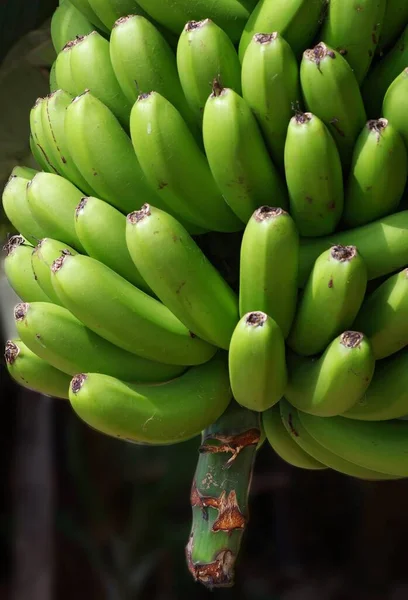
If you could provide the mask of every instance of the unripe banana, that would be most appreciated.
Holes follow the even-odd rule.
[[[19,298],[23,301],[29,302],[33,301],[50,302],[50,300],[45,294],[37,282],[34,275],[31,264],[31,256],[33,248],[21,235],[16,235],[11,237],[3,248],[6,254],[3,264],[6,277],[9,283]]]
[[[205,105],[203,121],[203,135],[205,150],[212,174],[226,201],[237,216],[246,224],[255,210],[268,202],[272,197],[275,206],[284,208],[288,206],[286,190],[275,167],[270,158],[254,115],[244,99],[231,89],[221,87],[216,79],[213,85],[213,91]]]
[[[33,250],[31,257],[32,268],[37,282],[46,295],[54,304],[61,305],[61,302],[53,287],[51,277],[51,267],[54,261],[64,253],[68,253],[74,255],[78,253],[73,248],[62,242],[49,238],[42,238],[37,244]]]
[[[52,268],[52,280],[55,289],[65,307],[90,329],[113,344],[140,356],[161,362],[178,365],[191,365],[204,363],[210,359],[216,351],[214,347],[194,336],[190,332],[173,314],[168,308],[135,287],[105,265],[90,257],[79,255],[71,256],[66,254],[54,262]]]
[[[180,114],[172,104],[157,92],[140,95],[132,110],[130,121],[130,129],[134,150],[147,179],[161,201],[159,205],[152,200],[152,205],[160,208],[168,206],[177,214],[187,221],[204,228],[216,231],[236,231],[242,228],[242,224],[226,203],[211,174],[206,157],[201,151]]]
[[[19,177],[23,179],[30,180],[31,180],[38,171],[36,169],[22,165],[16,165],[12,170],[10,177],[10,179],[13,177]]]
[[[408,344],[408,269],[404,269],[390,277],[377,288],[364,302],[361,308],[353,326],[365,333],[371,342],[376,359],[384,358],[400,350]]]
[[[58,172],[56,167],[53,163],[52,158],[47,151],[45,137],[41,118],[42,108],[45,98],[39,96],[30,111],[30,129],[33,140],[42,158],[41,166],[45,163],[47,171],[55,173]]]
[[[343,168],[347,168],[350,163],[355,142],[367,119],[363,102],[358,83],[350,66],[342,55],[322,43],[318,43],[313,49],[309,49],[304,52],[300,68],[300,76],[301,86],[307,110],[314,114],[322,120],[328,128],[336,143],[342,160]]]
[[[376,51],[382,55],[386,49],[394,43],[399,36],[404,27],[408,21],[408,3],[404,0],[387,0],[386,5],[385,13],[383,21],[383,25],[381,29],[379,41]]]
[[[142,276],[158,297],[192,333],[221,348],[228,350],[232,333],[238,320],[238,302],[235,294],[181,224],[169,214],[146,204],[139,210],[127,216],[126,241],[131,257]]]
[[[367,284],[367,271],[364,261],[355,246],[346,246],[336,245],[321,254],[315,263],[298,306],[294,322],[287,343],[297,354],[309,356],[318,354],[324,350],[333,339],[352,325],[363,302]]]
[[[342,416],[352,419],[371,421],[376,421],[396,419],[404,416],[408,414],[408,352],[406,348],[405,349],[391,357],[377,362],[374,376],[369,387],[363,397],[349,410]]]
[[[394,80],[408,65],[408,23],[403,32],[395,44],[381,60],[371,69],[362,86],[362,93],[365,105],[369,118],[379,118],[384,97],[388,88]]]
[[[188,103],[198,123],[202,122],[204,107],[211,92],[211,86],[214,79],[218,79],[224,87],[230,88],[241,95],[241,67],[238,56],[233,44],[227,34],[209,18],[201,21],[189,21],[185,26],[180,36],[177,48],[177,66],[181,84]]]
[[[57,8],[54,12],[51,21],[50,28],[52,43],[57,54],[60,52],[67,42],[75,38],[77,35],[81,36],[89,33],[94,30],[94,26],[90,22],[70,1],[64,0]]]
[[[179,35],[187,22],[193,20],[200,20],[209,18],[225,31],[234,43],[238,42],[245,24],[249,17],[254,5],[254,0],[226,0],[208,3],[208,0],[138,0],[141,7],[145,9],[147,13],[157,21],[175,33]]]
[[[370,383],[374,373],[375,361],[373,350],[369,341],[362,333],[355,331],[346,331],[332,341],[320,358],[307,358],[294,355],[289,356],[289,379],[285,392],[285,396],[290,403],[300,410],[315,415],[329,417],[343,413],[356,404],[365,393]]]
[[[297,410],[284,400],[279,403],[282,421],[287,432],[295,443],[312,457],[328,467],[341,473],[360,479],[374,481],[397,479],[398,477],[365,468],[341,457],[322,446],[309,434],[303,423],[303,417],[308,417],[310,416]]]
[[[280,402],[262,414],[262,422],[268,442],[279,457],[289,464],[302,469],[317,470],[326,469],[325,465],[319,462],[306,452],[295,442],[287,431],[282,421],[280,410]]]
[[[77,95],[76,94],[77,87],[73,78],[71,66],[71,48],[75,43],[75,39],[66,43],[62,50],[59,52],[55,61],[55,75],[58,88],[63,90],[73,96]]]
[[[70,377],[55,368],[32,352],[20,339],[15,339],[6,341],[5,350],[5,361],[7,369],[10,375],[19,385],[41,394],[58,398],[68,399],[69,395]]]
[[[73,100],[66,110],[65,127],[65,133],[68,149],[75,163],[82,175],[95,191],[95,195],[99,197],[126,214],[132,210],[139,208],[145,201],[161,202],[154,190],[150,188],[147,182],[133,150],[131,141],[111,111],[88,91]]]
[[[56,75],[56,61],[55,59],[51,66],[49,73],[49,83],[50,93],[52,93],[58,89],[58,85]]]
[[[17,230],[32,244],[36,244],[45,234],[43,229],[37,222],[30,209],[27,198],[27,186],[28,180],[19,176],[11,176],[9,179],[3,191],[2,200],[3,209],[8,219]]]
[[[290,121],[287,134],[284,152],[284,158],[286,181],[288,187],[291,213],[295,222],[300,235],[311,237],[326,235],[334,231],[341,217],[344,201],[342,167],[338,150],[332,136],[322,120],[311,113],[298,113]]]
[[[279,208],[264,206],[256,211],[248,222],[242,239],[240,259],[239,309],[241,318],[244,314],[253,311],[263,311],[276,321],[286,338],[288,334],[295,314],[297,295],[297,285],[296,281],[298,268],[299,238],[294,222],[288,213]]]
[[[104,32],[108,33],[109,31],[102,22],[93,10],[88,0],[69,0],[91,23],[99,29]]]
[[[147,16],[147,14],[140,6],[136,0],[88,0],[90,5],[98,17],[109,30],[112,30],[117,19],[130,14],[139,14],[143,16]]]
[[[258,33],[271,33],[277,30],[289,44],[296,55],[300,55],[304,48],[308,47],[314,38],[322,19],[327,4],[325,0],[272,0],[260,0],[246,23],[239,45],[239,55],[242,62],[247,48],[253,36]]]
[[[384,99],[382,109],[382,113],[388,121],[399,133],[403,138],[406,148],[408,148],[408,68],[405,68],[391,84],[387,90]]]
[[[166,40],[160,32],[152,23],[142,16],[136,15],[129,15],[118,20],[112,31],[110,43],[110,55],[114,72],[123,92],[128,100],[132,105],[141,93],[148,93],[153,90],[161,94],[179,110],[183,117],[196,134],[196,128],[192,112],[188,106],[178,77],[176,59],[173,51]]]
[[[79,251],[84,251],[75,230],[75,210],[83,194],[72,183],[56,174],[46,173],[38,173],[27,185],[27,199],[29,207],[35,219],[46,234],[40,237],[49,237],[59,240],[72,246]]]
[[[29,144],[31,152],[36,162],[41,169],[46,172],[50,170],[49,166],[45,160],[45,159],[42,153],[34,140],[34,139],[31,133],[30,132],[29,140]]]
[[[260,126],[274,163],[282,170],[284,165],[284,149],[288,125],[293,113],[294,107],[299,107],[301,100],[301,94],[299,82],[299,67],[294,54],[290,46],[279,33],[275,32],[269,34],[255,34],[247,47],[242,63],[242,94],[255,116]]]
[[[363,259],[366,265],[369,280],[388,274],[405,266],[408,262],[408,209],[383,218],[361,227],[346,231],[338,232],[323,238],[305,238],[301,241],[299,259],[298,285],[303,288],[315,261],[321,253],[333,245],[355,245]]]
[[[49,303],[35,302],[28,304],[18,304],[14,309],[15,325],[18,333],[25,344],[40,357],[59,370],[72,376],[83,371],[101,373],[129,381],[142,383],[167,381],[184,373],[185,367],[160,363],[147,360],[120,348],[103,339],[84,325],[65,308]]]
[[[331,0],[328,4],[328,13],[324,22],[322,30],[319,34],[321,40],[332,48],[341,53],[345,58],[353,70],[357,81],[361,83],[370,67],[378,42],[383,23],[387,0],[363,0],[356,4],[355,0]]]
[[[402,137],[387,119],[369,120],[357,140],[353,153],[351,168],[345,192],[345,203],[343,217],[344,223],[349,227],[360,226],[395,212],[401,199],[407,179],[408,169],[408,156]]]
[[[88,255],[103,263],[134,285],[147,293],[151,294],[151,290],[140,274],[130,256],[126,243],[126,217],[116,209],[105,202],[94,197],[86,197],[81,199],[76,209],[75,226],[77,234]]]
[[[75,95],[81,94],[87,89],[106,106],[111,110],[124,127],[128,127],[130,111],[133,103],[129,102],[123,93],[114,72],[110,57],[110,43],[94,30],[93,32],[85,36],[77,36],[72,43],[70,50],[71,56],[70,61],[71,73],[75,86]]]
[[[283,396],[287,383],[287,374],[285,358],[285,343],[281,330],[275,321],[264,312],[248,312],[238,323],[232,335],[229,351],[229,370],[231,386],[234,398],[240,405],[257,412],[265,411],[278,402]]]

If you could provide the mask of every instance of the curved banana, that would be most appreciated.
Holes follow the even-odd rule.
[[[294,106],[299,108],[301,101],[301,95],[299,79],[299,67],[294,54],[290,46],[278,32],[267,34],[255,34],[247,47],[242,63],[242,94],[255,116],[259,124],[274,163],[282,170],[284,166],[284,149],[288,125],[293,113]]]
[[[408,262],[408,210],[404,210],[352,230],[338,232],[322,238],[303,238],[300,245],[298,283],[300,287],[304,286],[315,261],[321,253],[333,245],[355,245],[363,259],[366,265],[369,280],[388,274],[405,266]]]
[[[232,333],[238,320],[238,301],[235,294],[181,224],[169,214],[146,204],[139,210],[127,216],[126,241],[129,252],[135,264],[142,276],[158,297],[191,332],[212,344],[228,350]]]
[[[404,191],[408,173],[408,156],[401,134],[384,118],[376,120],[369,120],[355,143],[350,171],[345,192],[344,212],[342,218],[347,227],[357,227],[378,219],[396,211]]]
[[[391,125],[391,126],[397,130],[402,137],[407,148],[408,148],[408,131],[407,108],[408,86],[408,66],[395,79],[388,88],[383,101],[382,113]]]
[[[112,30],[117,20],[122,17],[132,14],[139,14],[143,16],[147,16],[147,14],[140,6],[136,0],[88,0],[91,7],[98,17],[109,30]]]
[[[175,365],[191,365],[205,363],[215,354],[216,348],[194,336],[190,332],[173,314],[167,307],[138,289],[106,266],[94,259],[87,256],[78,255],[72,256],[65,254],[54,262],[52,268],[52,279],[55,290],[64,306],[90,329],[112,343],[128,351],[148,359]]]
[[[314,114],[323,121],[332,135],[338,148],[343,166],[346,170],[350,163],[355,142],[367,120],[363,101],[357,80],[350,66],[342,55],[321,42],[311,49],[306,50],[303,54],[300,69],[300,78],[302,91],[307,110]],[[330,102],[326,101],[330,97]]]
[[[65,399],[69,399],[69,389],[71,378],[66,374],[56,369],[35,354],[19,339],[14,339],[6,341],[4,357],[7,369],[11,377],[20,385],[31,390],[48,396]]]
[[[31,264],[31,255],[34,248],[20,235],[16,235],[11,237],[3,248],[6,254],[3,264],[4,268],[4,272],[9,283],[19,298],[23,301],[29,302],[33,301],[50,302],[50,300],[45,294],[37,282],[34,275]]]
[[[332,341],[326,349],[320,358],[307,358],[289,354],[289,362],[288,366],[289,374],[288,384],[285,391],[285,397],[291,404],[300,410],[315,415],[329,417],[343,413],[356,404],[365,393],[374,374],[375,362],[374,354],[368,338],[358,331],[346,331]]]
[[[287,341],[289,347],[298,354],[307,356],[316,355],[323,351],[333,339],[352,325],[363,302],[367,284],[367,271],[364,261],[355,246],[345,246],[337,245],[324,252],[319,256],[314,265],[299,303],[291,331]]]
[[[83,195],[74,185],[64,178],[55,174],[39,172],[27,185],[27,201],[30,209],[35,219],[45,234],[41,237],[49,237],[59,240],[72,246],[79,251],[83,251],[83,247],[79,240],[75,230],[75,209]]]
[[[256,6],[246,24],[240,40],[239,49],[239,55],[242,63],[247,48],[253,36],[258,33],[271,33],[277,30],[283,36],[297,56],[312,42],[322,20],[326,4],[325,0],[273,0],[260,0]]]
[[[42,238],[37,244],[33,250],[31,257],[31,263],[35,278],[37,282],[45,294],[54,304],[61,305],[61,302],[53,287],[51,277],[51,267],[54,261],[64,253],[68,253],[74,255],[78,253],[73,248],[62,242],[49,238]]]
[[[247,225],[242,239],[240,256],[239,310],[241,318],[250,311],[260,311],[264,312],[274,319],[279,326],[285,338],[289,333],[295,313],[297,298],[297,285],[296,280],[298,268],[299,236],[292,218],[288,213],[279,208],[272,208],[264,205],[253,214]]]
[[[255,210],[273,199],[274,205],[285,209],[288,205],[286,189],[269,155],[254,115],[244,99],[231,89],[221,87],[220,83],[215,79],[212,93],[205,104],[203,120],[203,139],[208,162],[213,176],[225,200],[237,216],[246,224]]]
[[[57,87],[63,90],[73,96],[75,96],[77,92],[77,87],[73,78],[71,67],[71,49],[75,43],[75,39],[66,43],[60,52],[59,52],[55,61],[55,75]]]
[[[3,209],[8,219],[12,224],[30,244],[36,244],[44,235],[44,231],[34,217],[30,209],[27,198],[27,186],[28,180],[20,176],[11,175],[3,191],[2,198],[2,203]]]
[[[376,359],[384,358],[399,351],[408,344],[408,269],[404,269],[390,277],[379,286],[364,301],[353,325],[366,334],[371,342]]]
[[[65,308],[54,304],[39,302],[17,304],[14,311],[15,325],[18,333],[24,343],[40,357],[59,370],[72,376],[83,371],[101,373],[133,382],[145,383],[166,381],[182,374],[185,370],[184,366],[164,364],[144,359],[114,345],[99,336],[84,325]]]
[[[360,85],[368,71],[378,44],[384,20],[387,0],[362,0],[356,5],[355,0],[331,0],[328,4],[328,12],[319,36],[324,43],[342,54],[351,67]]]
[[[37,150],[41,156],[41,166],[45,165],[47,171],[56,173],[58,172],[56,167],[53,163],[52,157],[47,152],[45,137],[41,119],[42,107],[45,101],[45,98],[39,96],[30,111],[30,129],[32,138]]]
[[[321,445],[309,434],[303,423],[303,417],[307,415],[297,410],[284,400],[279,403],[282,422],[287,432],[295,443],[312,457],[328,467],[339,472],[359,479],[376,481],[384,480],[397,479],[397,477],[366,468],[349,460],[345,459]],[[324,420],[329,422],[329,419]]]
[[[58,89],[58,85],[56,75],[56,61],[55,59],[51,66],[49,73],[49,84],[50,92],[52,93]]]
[[[96,191],[95,195],[99,197],[126,214],[131,211],[139,208],[145,201],[161,202],[152,188],[148,184],[133,150],[131,141],[111,111],[88,91],[74,99],[71,104],[67,107],[65,121],[65,137],[69,151],[77,167],[90,186]]]
[[[386,5],[385,13],[383,21],[383,25],[381,29],[377,51],[381,55],[383,55],[385,50],[394,43],[399,36],[404,27],[408,21],[408,3],[404,0],[387,0]]]
[[[327,468],[327,466],[316,460],[299,446],[292,438],[283,424],[280,412],[280,402],[273,407],[262,414],[262,422],[266,437],[269,443],[275,452],[282,459],[289,464],[299,468],[313,470],[321,470]]]
[[[241,94],[241,67],[237,53],[232,42],[226,33],[210,19],[199,21],[189,21],[185,26],[178,41],[177,52],[177,69],[183,91],[189,105],[198,123],[202,123],[204,107],[211,92],[211,86],[214,79],[218,79],[224,87],[233,89],[236,93]]]
[[[232,335],[228,356],[231,388],[235,399],[240,405],[257,412],[265,411],[277,403],[283,396],[287,383],[287,374],[285,358],[285,344],[283,335],[277,323],[264,312],[248,312],[238,323]]]
[[[38,171],[36,169],[22,165],[16,165],[12,170],[9,180],[13,177],[19,177],[23,179],[30,180],[31,180]]]
[[[304,113],[298,112],[290,121],[288,128],[284,151],[284,161],[286,180],[289,192],[290,210],[300,235],[311,237],[326,235],[334,231],[342,215],[344,198],[343,188],[342,167],[338,150],[332,136],[323,121],[311,113]]]
[[[161,201],[159,205],[152,200],[152,205],[160,208],[169,206],[172,211],[187,221],[206,229],[228,232],[240,230],[243,226],[226,203],[212,176],[206,157],[201,151],[180,114],[172,104],[161,95],[155,92],[140,95],[132,110],[130,121],[130,130],[134,149],[142,169],[153,190],[159,195]]]
[[[90,22],[100,30],[106,33],[110,33],[108,29],[102,22],[93,10],[90,4],[89,0],[69,0]]]
[[[83,197],[76,208],[75,225],[77,234],[88,255],[103,263],[134,285],[147,293],[152,294],[151,290],[136,267],[130,256],[126,243],[126,217],[116,209],[100,199],[93,197]]]
[[[80,36],[85,35],[94,30],[94,26],[69,0],[64,0],[57,8],[54,12],[51,20],[50,29],[52,42],[57,55],[62,49],[66,43],[73,39],[78,35]]]

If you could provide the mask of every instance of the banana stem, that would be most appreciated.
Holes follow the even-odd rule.
[[[248,498],[257,446],[261,435],[259,414],[232,402],[224,413],[213,425],[203,431],[198,462],[191,490],[192,528],[186,550],[187,565],[194,579],[209,588],[230,587],[234,585],[234,569],[242,538],[248,519]]]

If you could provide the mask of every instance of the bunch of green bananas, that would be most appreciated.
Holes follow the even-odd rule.
[[[408,211],[404,205],[408,166],[408,2],[400,0],[272,0],[63,0],[52,18],[51,31],[57,55],[50,77],[51,94],[38,99],[30,114],[31,146],[41,172],[16,166],[3,193],[3,210],[19,233],[6,243],[5,272],[21,301],[14,310],[19,339],[7,341],[5,357],[10,374],[23,385],[45,394],[68,399],[81,419],[103,433],[137,443],[172,444],[205,432],[192,492],[193,526],[186,557],[193,577],[210,587],[232,585],[235,561],[247,517],[247,496],[255,453],[264,432],[273,449],[288,463],[304,469],[332,469],[366,481],[408,477],[408,384]]]

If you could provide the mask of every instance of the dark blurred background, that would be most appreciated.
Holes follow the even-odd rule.
[[[184,548],[190,529],[189,492],[198,454],[198,439],[171,447],[141,447],[117,441],[90,430],[75,417],[67,402],[48,399],[19,388],[9,379],[3,361],[0,366],[0,600],[173,600],[183,599],[270,600],[406,600],[408,596],[408,481],[365,483],[328,471],[301,471],[283,463],[266,443],[258,453],[250,499],[250,522],[237,568],[235,588],[210,592],[193,583],[185,565]],[[28,113],[37,96],[48,93],[48,69],[54,57],[48,34],[50,17],[57,4],[57,0],[0,0],[0,186],[4,183],[14,163],[28,164]],[[11,334],[13,298],[1,293],[1,343]],[[3,220],[2,239],[10,232]]]

